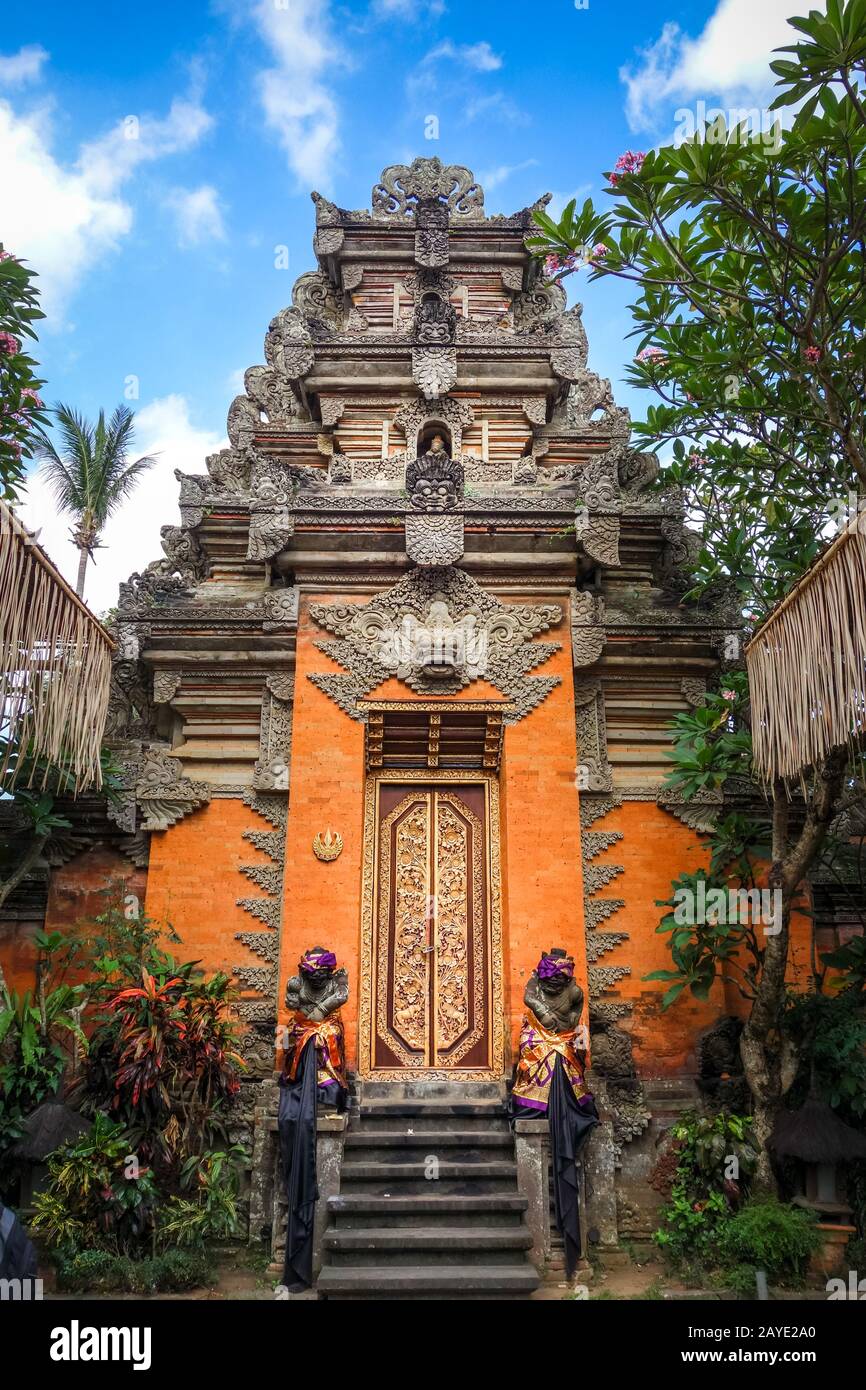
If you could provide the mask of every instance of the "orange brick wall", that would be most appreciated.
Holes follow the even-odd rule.
[[[51,875],[44,922],[45,931],[67,931],[105,913],[112,904],[121,903],[125,894],[134,894],[142,905],[145,897],[146,871],[135,867],[125,856],[110,848],[97,846],[55,869]],[[31,923],[6,923],[0,926],[0,953],[8,986],[21,992],[34,989],[36,953],[32,936],[43,927],[42,921]]]
[[[672,881],[684,872],[693,872],[708,865],[708,854],[695,833],[653,802],[627,802],[593,824],[593,829],[621,830],[624,838],[610,846],[593,862],[623,865],[625,870],[596,896],[624,898],[626,905],[606,921],[601,930],[627,930],[630,939],[602,958],[599,964],[629,964],[632,973],[618,981],[615,996],[634,1001],[634,1014],[620,1025],[631,1031],[636,1064],[642,1076],[684,1075],[698,1072],[696,1046],[699,1035],[720,1017],[729,1014],[745,1017],[749,1008],[734,985],[717,980],[704,1004],[685,991],[666,1012],[661,1013],[661,997],[669,986],[664,981],[645,981],[643,977],[654,970],[671,968],[668,934],[655,934],[665,910],[655,903],[670,897]],[[792,921],[789,977],[793,986],[803,987],[810,969],[810,923],[799,913]]]
[[[270,859],[242,836],[245,829],[269,830],[271,826],[238,799],[217,799],[163,832],[153,833],[145,911],[155,923],[172,928],[181,942],[165,941],[165,948],[181,960],[201,960],[207,971],[230,971],[236,964],[265,965],[265,961],[234,938],[237,932],[267,930],[264,925],[236,904],[237,898],[263,896],[257,886],[240,871],[240,864],[271,864]]]

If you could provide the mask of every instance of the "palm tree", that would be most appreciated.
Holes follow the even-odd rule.
[[[60,453],[45,435],[38,441],[34,453],[42,464],[42,473],[52,490],[61,511],[71,513],[76,520],[71,535],[80,552],[76,592],[82,597],[88,558],[92,558],[104,526],[123,500],[130,494],[141,475],[155,463],[156,457],[146,455],[128,463],[134,428],[134,414],[127,406],[118,406],[107,426],[102,409],[95,426],[70,407],[59,402],[54,410],[61,441]]]

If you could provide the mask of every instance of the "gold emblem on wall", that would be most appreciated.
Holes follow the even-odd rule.
[[[331,862],[339,856],[343,847],[343,840],[341,835],[327,827],[325,831],[317,833],[313,841],[313,852],[320,861]]]

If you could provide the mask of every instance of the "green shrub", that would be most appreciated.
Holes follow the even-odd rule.
[[[216,1281],[212,1261],[204,1252],[174,1249],[152,1258],[135,1260],[127,1256],[116,1256],[104,1250],[89,1249],[60,1254],[56,1257],[58,1289],[69,1292],[90,1293],[128,1293],[144,1295],[162,1292],[176,1292],[209,1285]]]
[[[99,1247],[116,1254],[142,1243],[152,1228],[158,1195],[151,1170],[138,1167],[127,1131],[100,1112],[96,1113],[91,1131],[57,1149],[47,1160],[48,1184],[34,1199],[35,1214],[31,1228],[50,1248]]]
[[[781,1203],[775,1197],[751,1198],[743,1208],[726,1223],[719,1236],[719,1260],[734,1270],[744,1265],[765,1270],[770,1281],[778,1283],[801,1282],[807,1260],[821,1243],[821,1237],[811,1214],[799,1207]]]
[[[700,1278],[700,1268],[716,1265],[720,1233],[730,1219],[733,1204],[740,1200],[757,1163],[757,1152],[751,1133],[751,1118],[722,1111],[709,1117],[688,1111],[668,1133],[676,1147],[677,1165],[669,1201],[661,1211],[662,1223],[652,1237],[670,1264],[684,1272],[693,1265],[697,1267],[693,1274]],[[738,1179],[728,1178],[729,1159],[737,1159]]]
[[[858,1270],[866,1269],[866,1237],[857,1237],[849,1240],[846,1247],[846,1255],[848,1262],[849,1268]]]

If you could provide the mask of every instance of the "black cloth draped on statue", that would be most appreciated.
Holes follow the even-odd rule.
[[[566,1274],[570,1278],[576,1269],[581,1250],[577,1164],[580,1153],[594,1126],[600,1122],[593,1099],[587,1096],[579,1103],[566,1073],[562,1055],[556,1053],[548,1104],[548,1118],[554,1191],[555,1223],[564,1241]]]
[[[337,1085],[317,1086],[318,1064],[316,1039],[311,1035],[304,1043],[294,1081],[281,1075],[278,1124],[280,1155],[288,1202],[285,1258],[283,1282],[290,1292],[298,1292],[311,1286],[315,1211],[318,1198],[317,1176],[317,1106],[340,1110],[345,1106],[345,1091]]]

